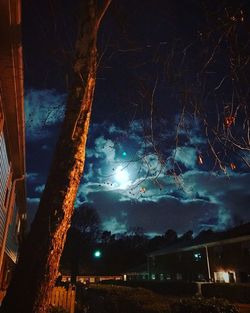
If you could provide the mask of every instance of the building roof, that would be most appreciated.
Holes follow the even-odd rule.
[[[189,251],[199,249],[206,247],[219,246],[217,245],[227,244],[245,241],[250,240],[250,223],[248,223],[223,232],[212,232],[212,231],[198,235],[197,237],[190,241],[179,241],[162,249],[152,252],[148,254],[149,257],[162,255],[174,253],[184,251]]]

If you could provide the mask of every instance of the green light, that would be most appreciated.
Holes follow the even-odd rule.
[[[101,252],[98,250],[97,249],[94,253],[94,257],[96,258],[100,258],[101,256]]]
[[[127,155],[128,154],[124,151],[122,154],[123,157],[126,157]]]

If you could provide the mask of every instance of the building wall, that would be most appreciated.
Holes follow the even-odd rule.
[[[0,242],[1,244],[3,239],[4,233],[4,227],[6,220],[6,214],[8,206],[8,198],[10,193],[9,190],[10,186],[9,182],[10,172],[10,167],[8,159],[7,154],[6,146],[4,137],[3,130],[0,130]]]
[[[211,247],[209,250],[209,254],[210,262],[212,277],[215,278],[214,275],[215,272],[222,272],[229,273],[227,272],[235,273],[235,280],[239,282],[250,282],[250,240],[242,242],[229,244],[225,245],[221,245],[216,247]]]
[[[178,252],[170,254],[155,256],[153,259],[151,258],[149,267],[150,271],[149,275],[151,279],[162,280],[170,280],[199,281],[208,280],[208,273],[206,260],[205,249],[198,249],[198,250],[182,252]]]
[[[78,276],[76,277],[76,281],[82,283],[96,283],[109,280],[123,280],[123,276],[121,275],[108,275],[110,276],[102,275],[86,275],[84,276]],[[61,281],[62,282],[71,282],[71,276],[69,275],[63,275],[60,277]]]
[[[148,280],[149,280],[149,277],[148,272],[137,272],[139,273],[133,272],[135,273],[128,273],[124,274],[124,280],[129,281]]]
[[[0,299],[2,294],[1,290],[6,289],[9,282],[14,265],[17,261],[18,253],[18,247],[25,227],[26,211],[25,162],[25,131],[24,122],[23,71],[22,50],[20,29],[21,29],[21,0],[0,0]]]
[[[18,253],[19,239],[21,227],[21,220],[17,205],[15,204],[12,217],[10,222],[9,227],[6,245],[5,251],[9,258],[15,263],[17,262]]]
[[[198,249],[174,252],[162,255],[157,255],[148,257],[149,278],[159,280],[172,280],[195,281],[209,281],[209,270],[212,281],[223,282],[250,282],[250,240],[245,240],[240,242],[219,244],[207,248],[209,262],[207,262],[206,247],[201,247]]]

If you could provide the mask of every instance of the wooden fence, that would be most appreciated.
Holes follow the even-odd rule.
[[[51,297],[50,304],[55,307],[60,307],[64,309],[70,313],[74,313],[75,309],[75,300],[76,292],[75,287],[70,285],[67,289],[63,287],[54,287],[52,292]]]

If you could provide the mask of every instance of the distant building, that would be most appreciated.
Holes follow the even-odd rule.
[[[149,278],[147,266],[147,264],[143,264],[129,270],[125,272],[123,276],[124,280],[124,281],[143,280],[148,280]]]
[[[77,276],[76,278],[76,282],[79,282],[84,284],[89,283],[98,283],[103,281],[112,280],[112,281],[114,280],[118,281],[123,280],[123,276],[121,275],[84,275],[80,276]],[[61,278],[61,282],[71,282],[71,276],[69,275],[62,275]]]
[[[22,50],[20,32],[20,0],[12,0],[10,1],[0,0],[0,290],[5,290],[8,285],[13,267],[17,261],[18,253],[18,247],[23,235],[26,216],[25,166],[25,139],[24,116],[23,64],[22,59]]]
[[[149,278],[152,280],[167,280],[171,281],[175,280],[186,281],[209,281],[231,283],[237,282],[250,283],[250,223],[238,228],[224,233],[213,234],[212,238],[206,240],[198,237],[190,242],[180,242],[158,251],[153,252],[148,255],[148,264]],[[214,238],[217,236],[217,240]]]

